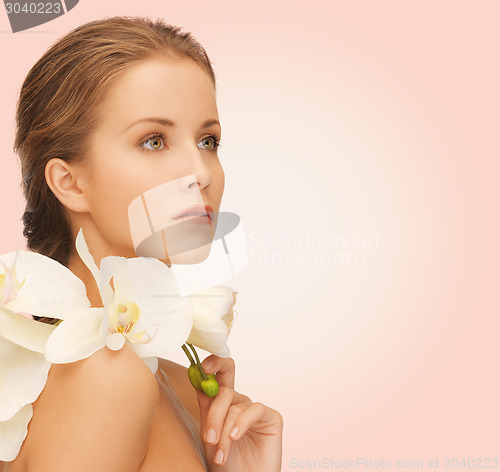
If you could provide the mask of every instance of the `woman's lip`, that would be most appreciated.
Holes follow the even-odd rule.
[[[180,213],[176,216],[175,215],[174,219],[178,219],[189,214],[195,214],[192,216],[196,216],[197,213],[199,217],[200,216],[208,216],[211,220],[211,218],[213,211],[212,207],[209,205],[204,206],[200,204],[196,204],[192,206],[185,209]]]

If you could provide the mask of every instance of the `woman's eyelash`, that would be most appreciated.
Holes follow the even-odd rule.
[[[166,139],[166,137],[164,133],[162,132],[157,132],[142,140],[139,147],[140,147],[141,150],[148,151],[152,151],[152,149],[148,149],[143,146],[146,142],[155,138],[161,138],[164,143],[165,143]]]
[[[210,137],[214,139],[214,147],[213,151],[217,151],[222,146],[221,139],[219,136],[215,135],[210,135],[205,138],[202,139],[210,138]]]
[[[165,145],[166,138],[165,134],[162,132],[157,132],[152,135],[148,137],[141,141],[140,146],[141,150],[148,151],[152,151],[152,149],[148,149],[142,146],[144,144],[151,139],[160,138],[163,142]],[[207,150],[215,152],[220,149],[222,145],[220,136],[213,134],[203,138],[202,141],[208,138],[213,138],[214,141],[214,145],[213,149],[207,149]]]

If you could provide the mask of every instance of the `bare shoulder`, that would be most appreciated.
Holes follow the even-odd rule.
[[[196,392],[194,388],[191,384],[188,375],[188,371],[187,367],[169,360],[161,358],[159,358],[159,368],[162,368],[169,378],[173,386],[184,405],[196,420],[199,425],[201,423],[200,414],[198,401]]]
[[[81,470],[120,472],[137,471],[145,457],[151,424],[159,402],[159,389],[155,378],[147,366],[129,346],[125,345],[121,350],[112,351],[105,347],[86,359],[71,364],[52,364],[44,390],[33,405],[33,417],[28,426],[28,434],[23,447],[28,470],[35,472]]]

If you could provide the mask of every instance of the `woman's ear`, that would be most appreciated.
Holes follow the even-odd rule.
[[[82,191],[81,184],[84,180],[83,171],[80,167],[72,165],[59,158],[53,158],[47,162],[45,169],[45,178],[49,187],[61,203],[70,210],[77,212],[86,212],[90,211],[88,201],[84,192]]]

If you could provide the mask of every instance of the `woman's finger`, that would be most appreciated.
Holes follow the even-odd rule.
[[[232,440],[230,439],[229,434],[232,433],[235,428],[235,423],[243,412],[249,408],[253,404],[250,402],[243,402],[237,403],[231,405],[225,419],[225,421],[221,432],[219,441],[217,445],[217,451],[213,459],[218,460],[217,464],[222,465],[226,462],[229,456],[232,444]]]
[[[231,357],[227,358],[222,358],[212,354],[202,361],[202,366],[206,374],[216,374],[216,379],[220,386],[225,386],[234,388],[235,382],[235,362]]]
[[[233,389],[228,387],[222,386],[216,396],[211,398],[207,397],[203,392],[197,391],[200,408],[201,424],[201,436],[203,440],[209,444],[216,444],[220,438],[223,425],[230,406],[234,403],[238,403],[246,401],[246,397],[240,394]]]
[[[237,427],[238,431],[234,435],[228,436],[233,440],[238,440],[251,428],[252,431],[263,433],[267,435],[274,435],[281,436],[283,428],[283,418],[279,412],[259,402],[252,403],[241,413],[235,422],[233,427]]]

